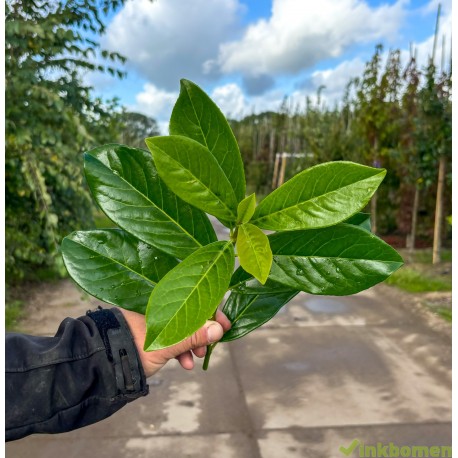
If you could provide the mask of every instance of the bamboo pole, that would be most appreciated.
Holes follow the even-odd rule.
[[[436,21],[435,32],[433,45],[433,49],[432,54],[431,63],[434,64],[435,57],[437,45],[437,40],[439,28],[439,22],[441,11],[441,3],[439,3],[438,6]]]

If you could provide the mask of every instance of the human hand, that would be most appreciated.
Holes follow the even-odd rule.
[[[126,320],[133,336],[143,367],[146,377],[150,377],[158,371],[170,360],[176,358],[184,369],[189,370],[193,369],[194,365],[193,355],[200,358],[204,357],[207,350],[206,346],[220,340],[225,332],[231,328],[231,323],[224,313],[218,310],[216,314],[216,321],[207,321],[202,328],[190,337],[175,345],[163,349],[150,352],[145,352],[143,348],[146,332],[145,316],[141,314],[123,309],[119,309]]]

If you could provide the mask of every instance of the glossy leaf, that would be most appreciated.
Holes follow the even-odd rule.
[[[264,285],[269,274],[272,263],[272,253],[267,236],[257,227],[249,223],[239,225],[236,246],[240,263],[244,270],[251,274]]]
[[[61,247],[64,263],[71,277],[81,288],[102,301],[144,314],[152,290],[162,277],[178,263],[176,259],[141,241],[119,229],[106,229],[102,230],[83,231],[75,232],[64,238]]]
[[[253,215],[256,207],[256,197],[254,193],[244,199],[239,203],[237,211],[237,223],[241,224],[249,222]]]
[[[235,221],[237,212],[237,200],[231,185],[214,156],[211,155],[208,149],[192,139],[181,136],[170,136],[166,137],[154,137],[146,139],[146,144],[151,151],[157,168],[161,177],[172,191],[184,200],[196,207],[225,221]]]
[[[393,248],[369,232],[356,226],[344,224],[340,224],[333,227],[315,230],[285,232],[272,234],[269,238],[274,258],[269,279],[294,289],[299,289],[309,293],[321,295],[350,295],[368,288],[384,280],[403,264],[403,260]]]
[[[199,329],[212,316],[227,290],[234,266],[234,254],[232,242],[216,242],[199,249],[168,273],[154,289],[149,300],[146,314],[147,332],[144,349],[148,352],[173,345],[187,338]]]
[[[257,207],[251,222],[261,228],[271,230],[285,230],[310,229],[331,226],[343,221],[366,206],[368,202],[385,176],[386,170],[364,166],[350,162],[341,161],[317,165],[298,174],[267,196]]]
[[[159,176],[150,153],[143,150],[112,144],[93,149],[84,155],[85,176],[95,199],[107,216],[119,226],[143,241],[179,259],[183,259],[200,247],[213,242],[217,239],[213,228],[205,213],[187,204],[169,190]]]
[[[346,224],[350,224],[358,226],[370,232],[371,232],[371,225],[370,214],[368,213],[363,213],[359,212],[361,213],[357,213],[348,219],[343,222]]]
[[[231,341],[242,337],[261,326],[275,316],[278,311],[296,295],[298,291],[289,290],[285,292],[269,292],[268,288],[264,287],[264,295],[261,291],[257,294],[248,294],[233,291],[224,305],[222,310],[232,323],[231,329],[225,333],[221,341]]]
[[[231,291],[246,294],[265,294],[267,290],[269,294],[286,292],[291,291],[291,287],[286,286],[268,279],[264,285],[262,284],[249,273],[247,272],[240,266],[232,275],[229,287]]]
[[[207,148],[220,165],[223,172],[234,190],[238,202],[245,198],[245,180],[243,164],[237,142],[231,129],[225,117],[217,106],[201,88],[189,80],[182,79],[180,83],[180,94],[172,112],[169,129],[171,135],[180,135],[188,137],[198,142]]]

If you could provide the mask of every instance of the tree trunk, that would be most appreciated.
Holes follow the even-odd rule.
[[[409,247],[408,245],[410,255],[412,255],[414,251],[415,247],[416,232],[417,224],[417,220],[419,204],[419,197],[420,191],[418,185],[416,185],[415,190],[413,206],[412,211],[412,215],[411,230],[410,234]]]
[[[435,264],[439,263],[441,260],[441,241],[442,233],[443,211],[443,194],[445,178],[446,160],[445,155],[441,155],[439,163],[438,180],[436,199],[435,221],[434,228],[433,253],[432,259],[432,263]]]
[[[371,211],[370,209],[371,217],[371,229],[374,234],[376,234],[378,230],[377,223],[377,192],[375,192],[371,200]],[[373,142],[374,160],[374,166],[379,167],[378,162],[378,139],[379,138],[375,137]]]
[[[371,229],[374,234],[378,233],[377,232],[377,192],[375,192],[371,200],[371,211],[370,209],[371,217]]]

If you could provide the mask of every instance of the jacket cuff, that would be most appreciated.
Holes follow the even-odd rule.
[[[105,309],[100,308],[93,312],[88,311],[86,315],[93,320],[99,332],[105,346],[107,357],[113,366],[118,394],[132,400],[148,394],[149,390],[144,372],[134,340],[129,327],[123,315],[117,308]]]

